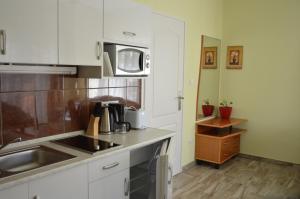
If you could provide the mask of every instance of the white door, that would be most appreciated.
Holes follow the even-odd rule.
[[[89,188],[89,199],[100,199],[98,198],[105,199],[129,199],[129,185],[130,181],[129,180],[129,169],[126,169],[122,171],[103,178],[94,182],[90,183]]]
[[[46,176],[46,177],[29,182],[29,198],[32,199],[88,199],[88,182],[87,169],[87,165],[83,165],[73,168],[64,170],[64,171],[52,175]]]
[[[181,173],[181,158],[182,124],[182,111],[183,109],[180,97],[183,97],[183,76],[184,58],[185,26],[184,22],[171,18],[157,14],[153,14],[154,20],[154,30],[153,53],[153,63],[150,77],[146,80],[145,101],[147,114],[149,123],[148,125],[152,127],[166,129],[175,131],[176,135],[172,142],[173,152],[171,152],[171,160],[173,164],[173,174]]]
[[[103,64],[102,54],[103,48],[102,49],[103,25],[103,0],[59,0],[59,64],[68,65],[81,65],[98,66]]]
[[[6,37],[5,52],[6,56],[0,55],[0,62],[28,63],[45,64],[58,64],[58,59],[57,18],[58,15],[57,10],[57,1],[51,0],[0,0],[0,30],[5,33]],[[3,33],[2,34],[0,39],[3,40]]]
[[[149,45],[152,37],[151,14],[152,14],[151,9],[144,5],[135,2],[131,0],[104,0],[104,35],[105,39],[123,43],[129,43],[141,45]]]

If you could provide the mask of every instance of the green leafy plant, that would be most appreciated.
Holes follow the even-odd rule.
[[[203,105],[210,105],[209,99],[205,99],[203,102]]]
[[[228,107],[232,105],[233,104],[232,101],[228,102],[228,101],[224,99],[224,101],[223,99],[220,103],[220,106],[224,107]]]

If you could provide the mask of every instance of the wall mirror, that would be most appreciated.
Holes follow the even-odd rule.
[[[216,115],[218,111],[217,109],[219,102],[219,91],[220,69],[220,63],[221,45],[221,41],[222,40],[203,35],[202,38],[200,65],[198,84],[196,120],[200,120],[204,118],[209,117],[211,111],[211,116]],[[207,102],[208,99],[209,104],[214,106],[213,112],[208,106],[204,107],[201,106]]]

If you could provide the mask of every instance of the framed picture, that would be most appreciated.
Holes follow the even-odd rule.
[[[230,69],[242,69],[243,61],[243,46],[228,46],[227,51],[227,68]]]
[[[216,69],[217,67],[217,47],[204,47],[202,51],[201,62],[201,67],[207,69]]]

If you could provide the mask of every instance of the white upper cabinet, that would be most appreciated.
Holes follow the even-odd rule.
[[[68,65],[84,65],[97,66],[102,65],[103,61],[103,48],[102,44],[103,32],[103,0],[59,0],[59,64]]]
[[[45,64],[57,64],[58,60],[57,29],[57,1],[53,0],[0,0],[0,62],[28,63]]]
[[[87,165],[84,165],[73,168],[39,179],[29,182],[29,198],[32,199],[88,199],[88,184]]]
[[[152,34],[152,30],[151,9],[145,6],[130,0],[104,0],[104,36],[105,40],[106,40],[118,43],[147,45],[151,44]]]

